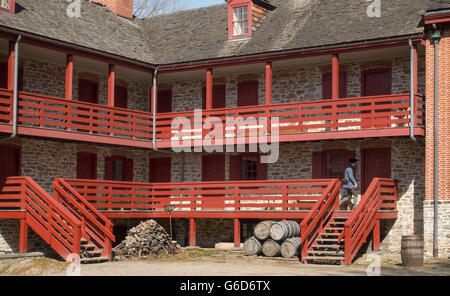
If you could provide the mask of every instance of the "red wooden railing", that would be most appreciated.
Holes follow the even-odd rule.
[[[287,135],[308,133],[374,129],[385,129],[409,127],[410,121],[410,107],[409,94],[389,95],[329,100],[318,100],[301,102],[207,110],[203,110],[201,116],[196,117],[194,111],[157,114],[156,141],[172,141],[204,139],[214,131],[221,133],[213,137],[217,139],[225,137],[227,139],[266,135]],[[108,107],[100,105],[28,93],[19,92],[18,122],[19,126],[118,138],[145,141],[151,141],[153,137],[152,113]],[[0,88],[0,123],[12,124],[12,92]],[[417,94],[415,98],[415,127],[424,127],[424,97]],[[177,128],[173,126],[177,118],[184,118],[189,127],[181,126]],[[210,122],[209,128],[206,122]]]
[[[56,130],[70,132],[76,132],[101,136],[109,136],[121,138],[144,140],[151,141],[152,137],[152,114],[134,110],[129,110],[118,108],[113,108],[91,103],[63,99],[24,92],[20,92],[18,100],[18,122],[21,126]],[[11,121],[12,92],[7,90],[0,90],[0,123],[7,120]]]
[[[316,132],[355,130],[381,128],[387,128],[408,127],[410,122],[410,99],[409,94],[397,94],[378,96],[298,102],[268,105],[251,106],[209,110],[203,110],[201,116],[193,111],[187,112],[176,112],[157,115],[157,139],[162,141],[179,140],[193,140],[206,137],[214,129],[229,138],[261,135],[288,134],[296,134]],[[424,98],[420,95],[415,95],[415,126],[424,126]],[[176,129],[172,126],[175,118],[184,118],[184,122],[189,123],[191,128],[181,125]],[[201,125],[208,117],[212,126]],[[273,117],[278,117],[278,123],[273,122]],[[219,130],[216,124],[221,124],[222,128]]]
[[[328,223],[339,206],[339,193],[341,186],[341,182],[337,179],[333,179],[331,183],[327,187],[320,199],[305,218],[302,221],[300,225],[302,242],[301,244],[300,257],[303,258],[307,255],[308,251],[319,235]]]
[[[311,180],[245,181],[207,182],[159,183],[140,183],[90,180],[64,180],[99,211],[120,211],[139,212],[144,211],[163,212],[165,205],[174,204],[176,207],[175,211],[191,211],[200,212],[223,211],[277,211],[281,212],[292,211],[309,211],[323,195],[325,190],[334,181],[328,180]]]
[[[344,239],[345,249],[345,259],[344,264],[350,264],[362,245],[366,240],[369,235],[374,228],[377,218],[377,213],[381,210],[396,210],[397,192],[396,186],[394,180],[390,179],[374,178],[354,211],[344,225],[344,230],[338,238],[338,244]]]
[[[82,221],[82,232],[83,236],[87,241],[95,244],[100,249],[104,249],[104,255],[111,259],[112,251],[112,244],[115,240],[113,233],[113,226],[112,222],[97,210],[96,207],[78,193],[78,192],[62,179],[56,178],[53,184],[55,191],[55,199],[65,207],[77,218]]]
[[[25,222],[49,245],[65,260],[69,254],[80,254],[80,245],[82,233],[82,224],[81,220],[53,198],[34,181],[29,177],[8,177],[0,195],[0,210],[19,210],[25,212]]]

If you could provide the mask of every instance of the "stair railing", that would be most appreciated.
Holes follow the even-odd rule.
[[[341,185],[341,181],[337,179],[332,179],[320,199],[316,203],[309,213],[302,221],[300,225],[302,242],[301,243],[300,257],[303,263],[305,258],[308,252],[315,241],[332,217],[334,213],[339,207],[339,193]]]
[[[102,214],[89,202],[77,192],[77,191],[61,178],[56,178],[53,184],[55,191],[55,199],[63,204],[72,214],[82,221],[82,230],[81,228],[82,237],[90,242],[94,243],[97,247],[105,249],[102,255],[107,256],[111,261],[112,255],[112,242],[116,241],[112,231],[113,225],[111,221]]]
[[[356,208],[345,223],[344,230],[338,238],[338,243],[341,243],[344,238],[345,252],[345,257],[344,264],[350,264],[369,235],[375,226],[378,212],[379,211],[384,199],[395,200],[396,202],[397,194],[395,181],[391,179],[378,178],[374,178],[358,204]]]
[[[66,261],[69,254],[76,254],[80,255],[81,233],[82,224],[80,220],[61,204],[51,196],[30,177],[8,177],[2,192],[13,198],[14,194],[20,202],[20,209],[25,211],[25,223],[29,226]]]

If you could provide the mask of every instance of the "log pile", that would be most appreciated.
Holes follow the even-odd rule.
[[[142,221],[139,225],[128,230],[126,238],[118,245],[114,248],[116,260],[146,258],[149,256],[159,255],[176,254],[181,252],[181,247],[176,242],[171,240],[165,229],[154,220]]]
[[[294,221],[283,221],[279,222],[271,221],[264,221],[258,224],[257,224],[254,230],[254,235],[245,241],[244,248],[245,253],[250,256],[259,255],[263,255],[267,257],[276,257],[281,255],[286,258],[291,258],[297,255],[301,240],[300,239],[300,227],[298,223]]]

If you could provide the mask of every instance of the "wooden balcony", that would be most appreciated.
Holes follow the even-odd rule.
[[[242,143],[257,143],[266,135],[269,142],[274,141],[282,142],[377,137],[408,136],[410,132],[410,102],[409,94],[392,95],[300,102],[219,109],[199,112],[190,111],[156,114],[156,148],[171,148],[176,142],[179,147],[201,145],[201,140],[215,134],[209,145],[218,145]],[[39,95],[20,91],[18,103],[18,134],[24,135],[146,148],[152,148],[153,132],[153,115],[150,113],[111,107]],[[12,91],[0,90],[0,132],[12,133]],[[416,94],[415,99],[414,135],[424,136],[425,113],[424,96]],[[181,118],[187,126],[173,126]]]

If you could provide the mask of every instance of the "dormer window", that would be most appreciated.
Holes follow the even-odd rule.
[[[237,7],[233,8],[233,37],[241,36],[250,34],[249,33],[248,14],[248,7],[246,6],[240,6],[242,7]]]
[[[15,7],[15,0],[0,0],[0,11],[4,11],[12,13],[14,13]]]
[[[268,0],[227,0],[228,8],[228,39],[235,39],[239,40],[246,39],[252,35],[263,22],[267,15],[277,7],[270,4]]]

